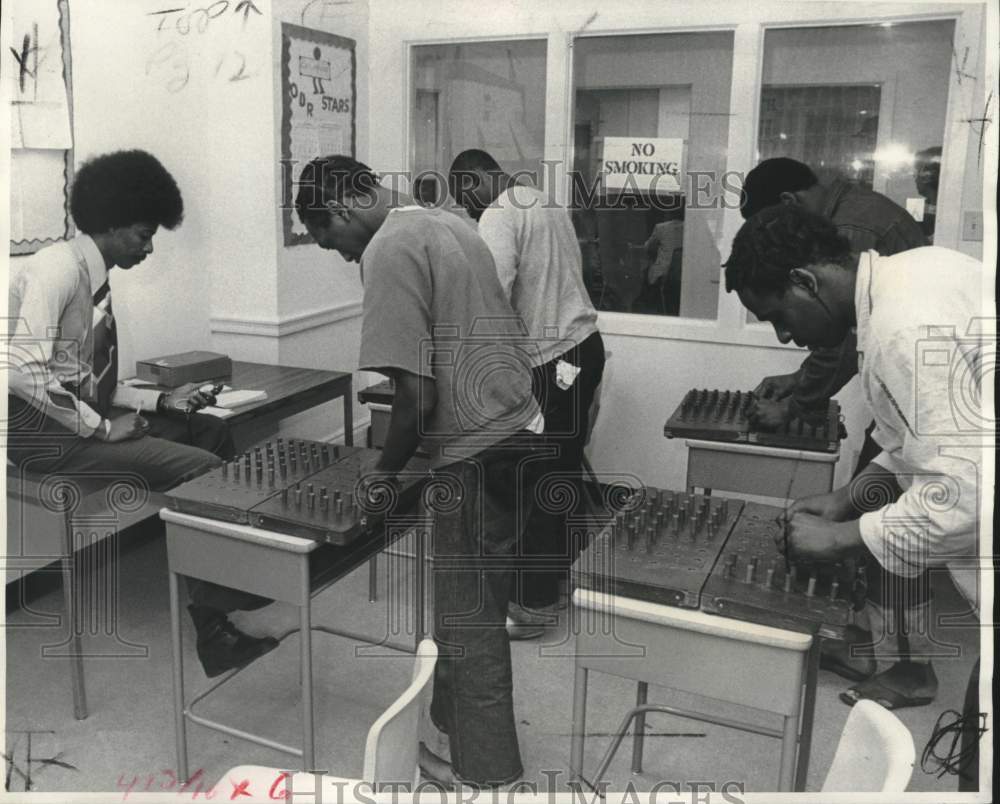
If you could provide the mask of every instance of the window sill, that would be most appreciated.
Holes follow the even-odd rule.
[[[699,319],[600,311],[598,315],[598,327],[603,335],[637,337],[676,341],[688,341],[774,349],[804,351],[792,344],[782,344],[775,337],[772,328],[759,324],[748,324],[736,327],[724,325],[721,321],[714,319]]]

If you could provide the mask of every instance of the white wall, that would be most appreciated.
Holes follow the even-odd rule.
[[[278,359],[281,364],[352,372],[357,370],[360,339],[362,286],[357,265],[347,263],[335,252],[323,251],[313,244],[284,246],[280,218],[275,210],[273,225],[277,247],[271,264],[276,266],[278,339]],[[273,0],[273,76],[271,92],[276,100],[280,97],[280,45],[281,23],[286,22],[319,30],[355,40],[357,65],[356,108],[356,155],[363,163],[368,157],[369,103],[368,0],[339,4],[301,0]],[[321,437],[339,436],[342,429],[342,405],[339,401],[282,423],[282,430],[294,435]],[[280,133],[281,110],[276,104],[272,142],[275,165],[280,158]],[[280,198],[280,171],[274,178],[274,198]],[[355,377],[355,393],[366,381]],[[365,410],[358,408],[354,419],[362,417]]]
[[[270,186],[269,163],[258,156],[269,146],[269,133],[258,124],[270,115],[267,97],[261,90],[268,83],[268,32],[266,20],[250,18],[245,28],[234,15],[219,16],[199,34],[196,26],[184,37],[169,25],[159,32],[157,18],[149,15],[164,4],[147,0],[124,3],[119,0],[69,0],[74,97],[73,126],[77,164],[94,155],[123,148],[143,148],[157,156],[176,178],[185,202],[185,220],[175,232],[161,231],[154,240],[155,253],[133,272],[112,271],[112,285],[118,319],[123,371],[139,358],[208,346],[210,338],[209,322],[212,312],[266,304],[273,279],[271,272],[253,270],[274,246],[253,209],[262,189]],[[247,80],[229,81],[242,64],[241,53],[245,55]]]

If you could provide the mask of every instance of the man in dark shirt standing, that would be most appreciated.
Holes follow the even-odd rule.
[[[920,226],[905,209],[883,195],[841,178],[822,185],[808,165],[790,158],[779,157],[763,161],[747,174],[743,187],[742,217],[748,219],[764,208],[781,203],[797,204],[832,221],[857,254],[873,249],[882,257],[927,245],[927,240]],[[755,390],[758,399],[755,415],[759,427],[775,430],[794,415],[825,411],[828,401],[857,373],[856,340],[850,335],[840,347],[813,349],[798,371],[788,375],[766,377]],[[867,463],[873,455],[867,444],[861,455],[863,463]]]

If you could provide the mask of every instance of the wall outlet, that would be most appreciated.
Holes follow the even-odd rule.
[[[966,210],[963,212],[962,233],[962,239],[966,241],[982,241],[983,237],[983,215],[981,211],[975,210]]]

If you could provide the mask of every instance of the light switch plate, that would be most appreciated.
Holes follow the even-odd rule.
[[[963,212],[962,235],[962,239],[966,241],[982,241],[983,237],[983,215],[981,211],[975,210],[966,210]]]

